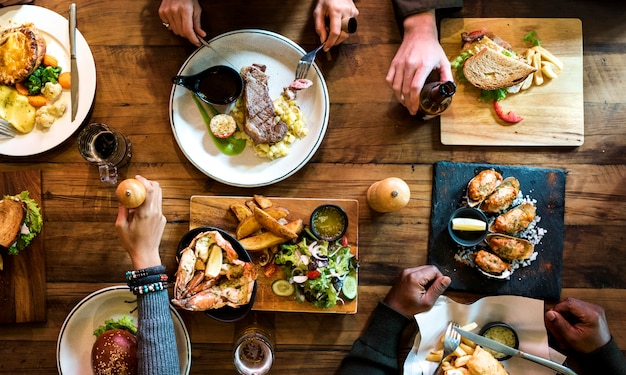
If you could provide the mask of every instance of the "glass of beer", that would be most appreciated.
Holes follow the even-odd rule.
[[[128,163],[131,158],[131,143],[126,136],[114,130],[105,124],[99,123],[90,123],[81,132],[78,137],[78,149],[83,158],[90,163],[98,166],[100,178],[102,182],[113,184],[117,184],[118,169]]]
[[[235,367],[239,374],[244,375],[260,375],[267,374],[272,366],[274,358],[274,345],[273,338],[270,332],[257,324],[246,327],[236,338],[233,354],[233,359]]]

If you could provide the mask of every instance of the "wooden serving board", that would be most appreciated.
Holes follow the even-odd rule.
[[[5,249],[0,249],[4,262],[4,270],[0,272],[0,323],[42,322],[46,320],[46,267],[44,247],[44,238],[43,234],[44,226],[41,233],[35,237],[29,246],[17,255],[8,255]],[[5,172],[0,173],[0,195],[15,195],[25,190],[29,191],[29,196],[37,202],[43,214],[41,191],[41,171],[37,170],[29,171]]]
[[[437,162],[434,167],[433,193],[428,256],[428,262],[437,266],[443,274],[450,276],[452,280],[450,289],[489,295],[516,295],[539,299],[558,300],[561,292],[561,274],[563,258],[565,195],[565,172],[561,170],[486,164],[476,164],[445,162]],[[504,178],[513,176],[519,180],[522,195],[536,200],[537,215],[540,219],[537,226],[547,231],[540,242],[534,247],[538,257],[530,265],[515,270],[509,280],[500,280],[486,277],[476,269],[455,260],[458,248],[449,235],[447,227],[450,216],[464,201],[468,182],[479,172],[485,169],[496,169]]]
[[[274,294],[270,288],[273,281],[284,276],[280,271],[271,278],[266,278],[261,269],[257,281],[257,292],[253,310],[266,311],[353,314],[357,313],[358,297],[344,304],[339,304],[329,309],[321,309],[308,302],[299,303],[295,301],[294,296],[286,297],[281,297]],[[229,208],[232,203],[244,203],[253,197],[196,196],[192,196],[190,200],[190,229],[202,226],[211,226],[219,228],[233,235],[238,223],[234,215]],[[277,198],[270,198],[274,206],[284,207],[289,210],[288,221],[300,219],[308,226],[311,212],[318,206],[322,204],[335,204],[343,208],[348,216],[348,228],[346,234],[353,253],[358,258],[358,200],[336,199]],[[255,259],[254,251],[249,254]]]
[[[583,65],[582,24],[579,19],[521,18],[459,18],[442,20],[440,41],[450,61],[459,55],[461,47],[461,33],[486,28],[510,43],[516,52],[522,53],[530,46],[521,39],[534,29],[545,48],[564,62],[564,70],[554,81],[546,78],[542,86],[535,86],[516,94],[510,94],[501,103],[505,112],[513,111],[525,119],[514,125],[498,119],[492,104],[479,101],[480,90],[467,82],[457,82],[457,91],[453,98],[451,106],[441,115],[441,142],[446,145],[505,146],[579,146],[583,144],[584,138]]]

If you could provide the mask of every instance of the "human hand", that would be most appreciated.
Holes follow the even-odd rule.
[[[420,93],[427,78],[433,70],[439,70],[440,81],[453,81],[453,77],[448,59],[439,42],[434,11],[427,11],[407,17],[404,21],[404,35],[401,45],[391,63],[386,79],[387,83],[392,87],[396,99],[408,109],[411,115],[415,115],[419,109]]]
[[[347,32],[342,30],[342,20],[347,20],[351,18],[355,18],[360,14],[352,0],[318,0],[317,4],[313,12],[315,29],[320,38],[320,41],[324,43],[324,51],[329,51],[331,47],[339,44],[345,40],[348,36]],[[326,22],[328,18],[328,31]]]
[[[166,222],[166,218],[162,213],[162,191],[158,182],[154,181],[150,181],[141,176],[135,178],[142,182],[146,189],[146,198],[142,205],[134,209],[129,209],[120,205],[118,209],[118,214],[115,225],[117,231],[124,249],[129,253],[134,269],[142,269],[160,265],[161,261],[159,253],[159,247]]]
[[[202,45],[196,34],[205,37],[206,33],[201,27],[201,17],[202,9],[197,0],[162,0],[161,4],[158,11],[159,16],[166,27],[175,34],[188,39],[193,44],[197,46]]]
[[[572,298],[568,298],[556,305],[545,314],[545,325],[552,334],[559,345],[564,348],[570,348],[581,353],[590,353],[600,348],[609,342],[611,338],[604,310],[600,306]]]
[[[422,312],[428,311],[432,306],[440,295],[444,292],[451,283],[451,279],[447,276],[442,275],[438,268],[432,265],[426,265],[424,266],[404,269],[385,298],[384,302],[395,310],[409,317]]]

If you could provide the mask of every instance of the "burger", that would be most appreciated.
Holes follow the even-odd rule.
[[[12,196],[6,195],[0,201],[0,248],[6,248],[9,254],[15,255],[26,248],[31,242],[41,231],[43,222],[40,210],[36,202],[30,198],[28,191],[22,191],[20,194]],[[0,265],[2,264],[0,256]]]
[[[132,320],[128,317],[124,317],[119,320],[107,320],[104,325],[95,330],[94,334],[97,338],[92,348],[91,357],[93,371],[95,375],[134,375],[138,373],[137,347],[138,348],[136,333],[137,331]]]

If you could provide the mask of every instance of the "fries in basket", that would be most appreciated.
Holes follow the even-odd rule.
[[[438,343],[437,347],[430,351],[426,358],[427,361],[436,362],[442,361],[442,370],[445,375],[459,375],[482,374],[506,375],[508,374],[500,362],[493,357],[490,353],[484,350],[478,345],[463,336],[461,342],[455,351],[447,357],[442,360],[443,352],[443,334]],[[461,329],[468,331],[474,330],[478,325],[473,322],[461,327]]]

